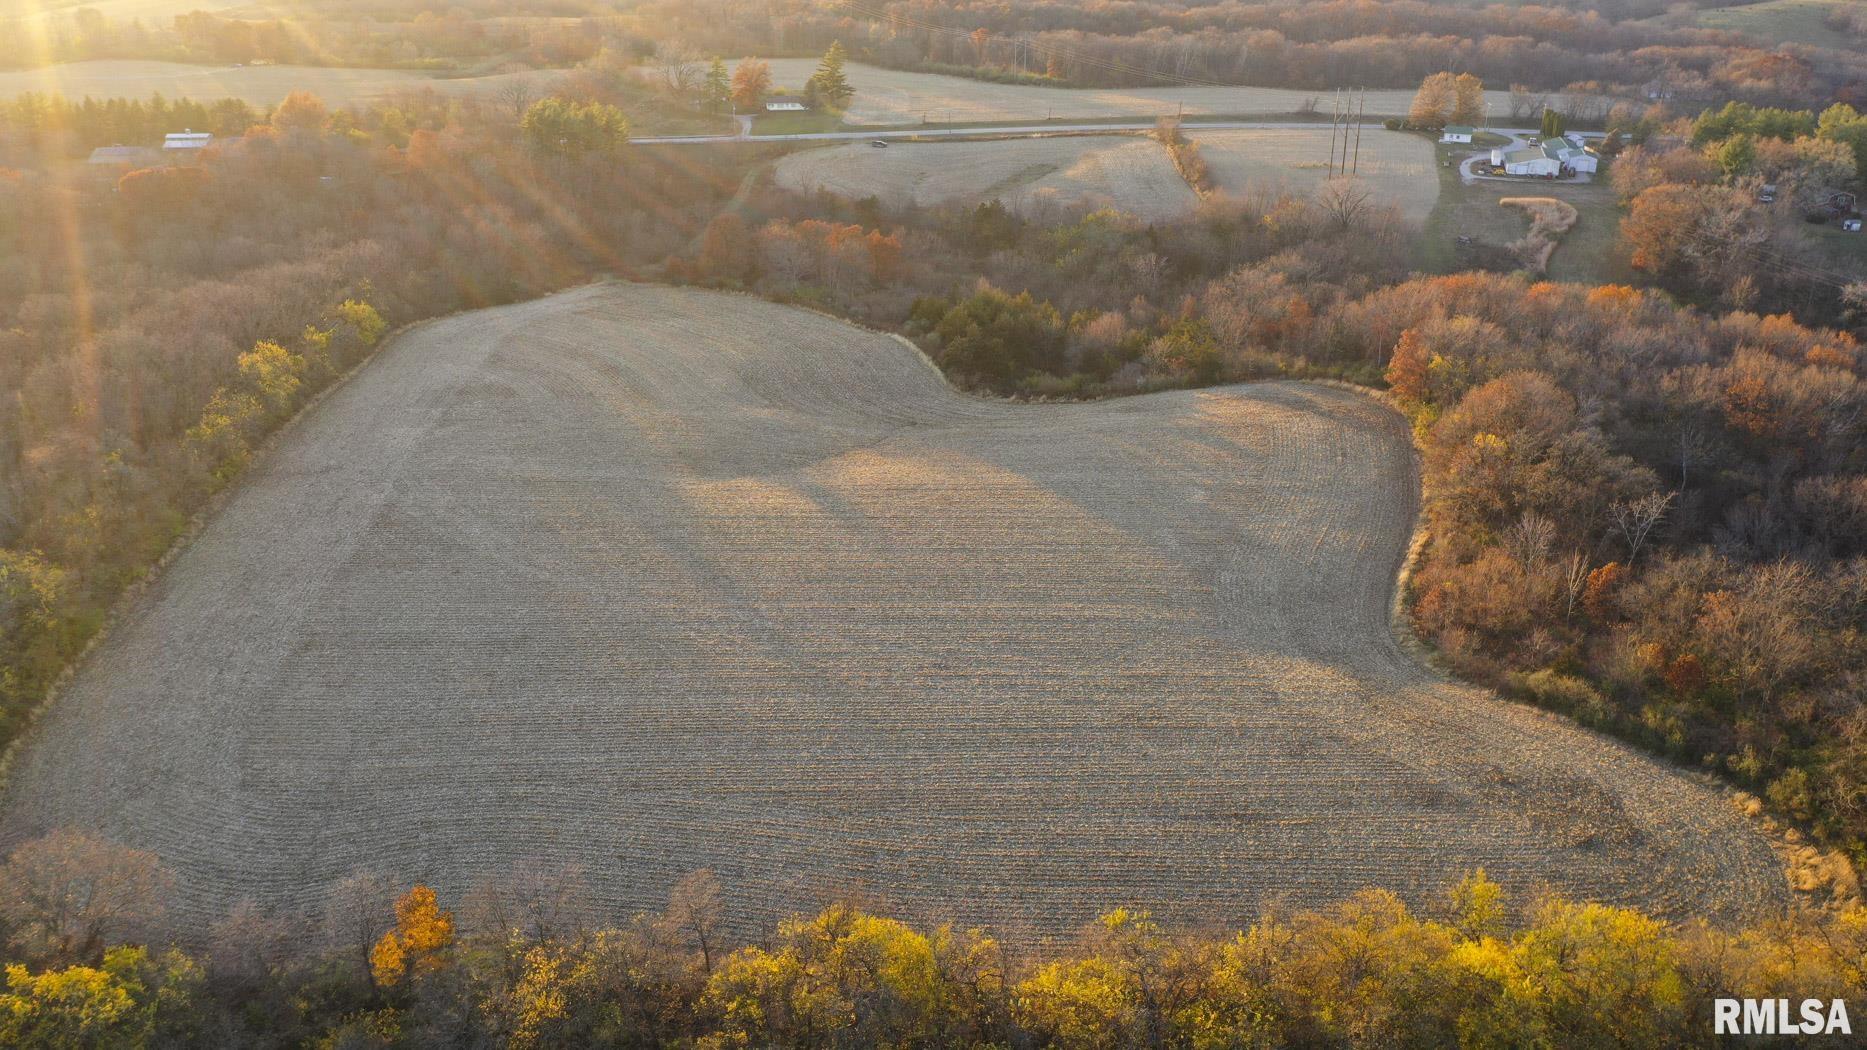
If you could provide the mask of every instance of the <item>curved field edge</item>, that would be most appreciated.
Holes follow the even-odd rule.
[[[1299,385],[1273,385],[1273,387],[1255,387],[1248,389],[1206,390],[1206,392],[1169,392],[1169,394],[1156,394],[1142,398],[1131,398],[1122,402],[1099,402],[1095,405],[1044,405],[1002,405],[995,402],[983,402],[974,398],[965,398],[963,410],[953,409],[968,419],[982,413],[990,418],[985,422],[1000,429],[1007,435],[1018,435],[1023,439],[1030,439],[1037,436],[1030,432],[1019,433],[1018,427],[1010,425],[1010,420],[1020,413],[1046,413],[1046,419],[1057,420],[1073,419],[1078,420],[1087,418],[1096,423],[1096,417],[1110,417],[1132,417],[1139,420],[1150,411],[1158,410],[1158,405],[1180,405],[1180,407],[1199,407],[1200,411],[1235,411],[1243,411],[1243,407],[1254,405],[1258,411],[1282,411],[1287,414],[1278,418],[1298,422],[1302,417],[1288,417],[1288,410],[1292,405],[1309,404],[1306,399],[1312,397],[1300,391],[1310,388]],[[1319,687],[1315,682],[1299,682],[1298,689],[1302,699],[1296,700],[1296,693],[1292,693],[1292,697],[1286,697],[1286,701],[1296,701],[1300,707],[1306,704],[1314,704],[1337,714],[1354,714],[1358,704],[1366,704],[1375,708],[1381,708],[1380,713],[1384,717],[1420,717],[1422,712],[1408,710],[1409,703],[1397,697],[1383,697],[1378,690],[1370,693],[1354,685],[1354,682],[1342,682],[1341,686],[1328,686],[1333,678],[1327,678],[1327,674],[1317,682],[1322,682]],[[1677,777],[1677,773],[1672,772],[1626,747],[1600,738],[1594,738],[1592,746],[1602,748],[1602,757],[1606,760],[1618,751],[1622,755],[1614,762],[1624,762],[1624,760],[1632,760],[1627,772],[1639,772],[1638,780],[1645,781],[1651,779],[1655,786],[1669,790],[1678,790],[1676,781],[1668,777]],[[689,293],[651,288],[647,291],[640,288],[623,288],[613,293],[625,299],[632,297],[649,297],[657,304],[664,300],[679,307],[683,302],[704,314],[716,314],[722,310],[718,306],[724,298],[710,293]],[[1396,685],[1410,695],[1417,693],[1422,702],[1430,698],[1440,690],[1432,687],[1432,682],[1418,682],[1400,671],[1395,671],[1395,666],[1384,657],[1369,666],[1374,668],[1374,672],[1386,676],[1390,674],[1402,674],[1401,680],[1395,680]],[[1388,604],[1384,601],[1393,593],[1393,570],[1400,560],[1400,546],[1397,533],[1395,548],[1376,556],[1382,563],[1383,568],[1378,577],[1383,606]],[[1316,645],[1329,646],[1327,639],[1299,639],[1306,646],[1312,646],[1306,650],[1302,646],[1258,654],[1269,660],[1282,661],[1286,666],[1290,660],[1313,660]],[[1435,701],[1441,711],[1450,712],[1456,704],[1465,704],[1472,701],[1482,706],[1488,702],[1500,702],[1493,699],[1488,700],[1474,689],[1456,689],[1455,697],[1442,697]],[[585,290],[580,293],[571,293],[571,297],[556,297],[556,303],[592,310],[599,307],[602,303],[590,303],[590,297],[602,297],[610,294],[597,295],[601,290]],[[1422,792],[1429,810],[1434,801],[1429,781],[1421,781],[1412,787],[1405,785],[1396,785],[1391,781],[1383,781],[1382,776],[1373,767],[1366,771],[1375,778],[1366,783],[1386,783],[1391,787],[1405,788],[1417,792]],[[768,318],[777,323],[793,312],[787,312],[775,306],[764,305],[755,299],[738,299],[764,318]],[[1348,738],[1344,738],[1344,750],[1330,759],[1354,759],[1358,755],[1364,759],[1369,751],[1369,747],[1380,747],[1378,740],[1370,740],[1369,745],[1350,744]],[[1321,721],[1315,725],[1310,725],[1306,732],[1312,731],[1325,732],[1341,732],[1345,730],[1354,734],[1355,728],[1345,716],[1341,721]],[[1260,618],[1253,620],[1246,625],[1254,630],[1275,631],[1288,630],[1288,624],[1278,617]],[[1156,768],[1159,764],[1159,757],[1151,755],[1146,760],[1146,777],[1152,783],[1168,773],[1175,772],[1170,768]],[[1779,891],[1772,893],[1767,879],[1761,884],[1751,884],[1751,892],[1757,899],[1748,903],[1753,904],[1779,896]],[[1277,598],[1293,598],[1300,601],[1307,599],[1303,593],[1303,579],[1294,579],[1294,581],[1283,581],[1293,588],[1292,594],[1274,594],[1268,590],[1263,594]],[[1137,794],[1128,803],[1135,813],[1144,813],[1147,805],[1171,805],[1172,797],[1164,803],[1155,795],[1154,802],[1142,802],[1147,794]],[[1307,880],[1312,887],[1316,879],[1316,871],[1310,871],[1319,865],[1312,863],[1307,867],[1298,864],[1298,870],[1291,874],[1298,881]],[[1413,833],[1411,837],[1417,846],[1439,846],[1439,842],[1429,834]],[[1509,793],[1517,789],[1510,787],[1510,778],[1508,774],[1504,781],[1499,781],[1499,785],[1495,785],[1495,790],[1506,793],[1498,798],[1508,798],[1516,801],[1516,794]],[[1187,612],[1171,602],[1154,609],[1154,613],[1164,613],[1170,617]],[[1222,707],[1237,698],[1224,691],[1212,693],[1213,702],[1219,702]],[[1274,787],[1279,783],[1295,783],[1287,778],[1272,777],[1259,782],[1257,787]],[[1404,425],[1396,419],[1386,419],[1380,426],[1394,433],[1396,428],[1404,433]],[[1253,819],[1260,823],[1270,819],[1272,824],[1281,824],[1281,820],[1275,817],[1275,812],[1267,815],[1259,815],[1254,818],[1245,818],[1248,825]],[[1616,850],[1621,847],[1614,843],[1606,843],[1596,847],[1586,843],[1582,846],[1587,850]],[[1210,790],[1210,785],[1204,781],[1189,781],[1186,786],[1188,790]],[[1100,568],[1091,564],[1083,564],[1074,567],[1077,572],[1100,572]],[[1215,714],[1206,710],[1192,710],[1186,714],[1197,719],[1201,717],[1211,717]],[[408,335],[393,341],[397,348],[407,349],[407,344],[413,341]],[[1262,469],[1262,467],[1253,467],[1253,460],[1238,460],[1239,469]],[[1254,583],[1249,578],[1233,582],[1234,587],[1250,587]],[[1417,873],[1413,873],[1413,884],[1407,887],[1417,895],[1421,889],[1417,881]],[[1373,878],[1366,878],[1371,882],[1386,882],[1390,884],[1398,881],[1391,878],[1380,878],[1377,873]],[[1355,656],[1354,653],[1342,656],[1342,660],[1373,660],[1365,656]],[[820,333],[821,338],[844,338],[824,329]],[[711,439],[704,439],[700,448],[707,450],[714,448]],[[1048,590],[1044,590],[1044,602],[1053,602],[1055,596]],[[1272,753],[1263,758],[1272,762],[1286,757]],[[248,474],[248,478],[256,478],[264,467],[257,467]],[[1313,678],[1314,674],[1309,671],[1299,671],[1298,678]],[[1292,833],[1296,838],[1284,837],[1284,841],[1297,841],[1303,837],[1303,833]],[[1294,768],[1302,768],[1307,771],[1312,766],[1286,766],[1283,771],[1287,773]],[[607,359],[598,354],[595,360],[607,368],[613,363],[603,364]],[[1163,744],[1178,744],[1178,738],[1163,738]],[[1240,609],[1240,614],[1249,617],[1256,614],[1250,609]],[[1215,668],[1205,673],[1218,674],[1222,671],[1236,671],[1236,669],[1219,669]],[[1341,454],[1355,455],[1353,448],[1342,447]],[[1292,743],[1301,746],[1301,733],[1292,737]],[[880,340],[892,346],[900,346],[900,340]],[[924,368],[924,358],[914,367],[923,377],[925,372],[920,372],[920,368]],[[1387,617],[1383,616],[1374,618],[1374,622],[1385,625]],[[1369,861],[1364,861],[1360,871],[1372,871],[1369,866]],[[1302,818],[1297,822],[1306,822],[1314,825],[1314,817]],[[1138,529],[1144,525],[1144,521],[1138,525],[1131,520],[1130,529]],[[1542,716],[1553,724],[1564,720],[1546,716]],[[1016,891],[1016,884],[1006,884],[1005,891]],[[861,459],[850,463],[843,463],[851,468],[861,464]],[[1235,418],[1240,422],[1249,422],[1246,414]],[[1409,511],[1407,523],[1399,523],[1410,527],[1413,517]],[[1242,538],[1243,542],[1251,542],[1253,536],[1246,534]],[[838,709],[838,717],[848,716],[849,712]],[[1546,820],[1528,820],[1533,824],[1546,824]],[[1525,816],[1549,816],[1542,813],[1525,813]],[[641,873],[650,875],[650,883],[660,873]],[[1113,510],[1104,510],[1109,514],[1118,514],[1120,507]],[[1554,788],[1537,788],[1546,794]],[[938,383],[945,389],[945,380],[942,376]],[[1418,816],[1410,816],[1411,822],[1419,822]],[[1517,716],[1509,716],[1512,721],[1523,721]],[[1327,651],[1325,655],[1334,658],[1338,655]],[[466,437],[471,432],[461,432],[458,437]],[[860,496],[862,490],[848,490]],[[1383,417],[1391,417],[1391,413],[1386,413],[1383,408]],[[1417,475],[1413,475],[1413,484],[1417,484]],[[1336,762],[1324,762],[1324,766],[1330,766]],[[1506,802],[1507,810],[1515,802]],[[1116,813],[1120,813],[1120,805],[1115,805]],[[1555,818],[1567,818],[1558,812]],[[1312,652],[1308,659],[1304,657],[1305,652]],[[1245,569],[1250,567],[1252,562],[1245,562]],[[1200,583],[1196,579],[1190,583],[1196,586]],[[988,475],[984,480],[989,483],[992,476]],[[1419,831],[1430,831],[1430,828],[1419,828]],[[1408,878],[1400,878],[1400,882],[1408,882]],[[1349,499],[1345,490],[1342,499]],[[35,731],[32,740],[40,737]],[[1247,682],[1239,681],[1245,686],[1252,686]],[[1447,701],[1453,701],[1453,706],[1447,706]],[[891,889],[887,884],[883,884],[883,889]],[[709,331],[709,329],[695,329],[695,331]],[[1149,553],[1144,548],[1138,553]],[[1111,730],[1116,725],[1121,723],[1111,723]],[[1408,463],[1408,470],[1411,474],[1411,463]],[[947,413],[948,409],[941,409],[941,413]],[[1406,839],[1407,835],[1400,835],[1400,839]],[[376,360],[381,362],[381,352]],[[1167,571],[1172,572],[1171,566],[1167,566]],[[568,303],[568,299],[576,299],[572,303]],[[990,460],[982,460],[982,463],[990,463]],[[1108,899],[1102,899],[1106,902],[1116,902]],[[829,484],[829,482],[818,482],[818,484]],[[1505,706],[1516,706],[1516,704],[1505,704]],[[940,755],[934,755],[934,759],[939,759]],[[430,353],[440,353],[431,349]],[[1116,405],[1112,409],[1106,405]],[[1059,579],[1069,579],[1060,575]],[[1431,721],[1439,721],[1437,716]],[[1583,734],[1583,736],[1593,736],[1593,734]],[[1304,546],[1299,542],[1298,549]],[[1316,861],[1323,858],[1310,858]],[[870,445],[863,448],[875,448]],[[1072,482],[1072,484],[1081,484],[1081,482]],[[1271,807],[1275,808],[1275,803],[1271,803]],[[1179,817],[1184,820],[1186,814]],[[527,319],[533,314],[526,314]],[[1375,870],[1381,865],[1374,865]],[[1541,805],[1534,802],[1530,805]],[[945,419],[945,415],[941,415],[941,419]],[[957,491],[963,491],[963,486]],[[1467,695],[1472,698],[1467,701]],[[1387,837],[1384,832],[1381,837]],[[1164,665],[1173,661],[1167,661]]]
[[[246,467],[215,491],[190,516],[169,546],[112,600],[103,620],[74,658],[60,672],[42,697],[29,708],[18,731],[0,751],[0,800],[6,797],[14,763],[33,737],[39,721],[101,646],[107,643],[113,631],[159,579],[162,573],[197,540],[203,529],[240,489],[248,476],[271,457],[279,444],[309,415],[329,397],[352,380],[405,335],[471,309],[408,322],[382,334],[376,345],[351,367],[325,384],[260,441]]]

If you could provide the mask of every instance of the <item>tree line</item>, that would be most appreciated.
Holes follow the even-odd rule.
[[[1679,28],[1643,20],[1655,13],[1647,3],[1448,4],[1411,0],[1331,0],[1321,3],[1048,3],[1041,0],[875,0],[852,9],[788,0],[752,9],[722,0],[659,0],[632,9],[629,24],[638,31],[725,53],[795,54],[821,51],[833,40],[844,40],[855,58],[893,68],[959,73],[1017,81],[1048,80],[1083,86],[1167,86],[1196,82],[1319,89],[1341,86],[1407,87],[1440,70],[1469,73],[1498,84],[1520,83],[1541,91],[1639,98],[1662,97],[1693,108],[1734,99],[1758,104],[1807,106],[1836,100],[1867,105],[1867,61],[1852,47],[1772,46],[1729,33]]]
[[[339,881],[306,913],[272,912],[246,902],[178,944],[162,922],[172,879],[152,855],[66,831],[19,846],[0,870],[0,916],[8,961],[0,997],[0,1040],[14,1048],[251,1046],[776,1047],[1426,1047],[1711,1047],[1715,998],[1790,998],[1798,1026],[1804,1000],[1817,999],[1824,1033],[1834,998],[1857,1003],[1867,991],[1867,911],[1806,914],[1736,931],[1666,924],[1633,910],[1543,894],[1513,902],[1480,869],[1415,909],[1385,890],[1368,888],[1321,909],[1268,908],[1244,930],[1196,932],[1166,928],[1145,911],[1113,908],[1067,942],[1041,951],[1015,950],[979,928],[909,925],[864,899],[839,899],[744,939],[727,890],[709,871],[692,872],[670,887],[664,908],[617,921],[594,902],[579,870],[524,865],[455,899],[366,870]]]

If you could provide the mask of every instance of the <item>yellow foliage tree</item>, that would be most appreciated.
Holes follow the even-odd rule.
[[[377,982],[384,987],[393,987],[407,977],[435,971],[445,965],[447,951],[453,945],[455,933],[452,913],[440,907],[433,889],[418,884],[395,903],[397,926],[383,935],[371,952],[371,968]]]

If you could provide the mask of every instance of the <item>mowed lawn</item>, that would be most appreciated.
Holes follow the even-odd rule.
[[[1202,131],[1188,130],[1188,137],[1197,144],[1217,187],[1235,197],[1263,191],[1285,191],[1302,195],[1312,194],[1329,176],[1331,135],[1327,129],[1262,129]],[[1410,221],[1424,221],[1433,210],[1441,189],[1433,173],[1434,148],[1420,136],[1386,131],[1363,131],[1354,159],[1355,175],[1378,200],[1396,205]]]
[[[559,73],[546,70],[457,78],[440,78],[414,71],[271,65],[245,66],[212,66],[141,60],[98,60],[0,73],[0,97],[10,98],[26,92],[58,93],[71,98],[145,97],[158,92],[167,97],[207,100],[233,96],[256,106],[273,106],[294,90],[310,90],[329,104],[340,105],[429,88],[445,93],[490,95],[516,77],[533,81],[540,91]]]
[[[1443,160],[1465,156],[1465,147],[1434,146],[1438,162],[1439,198],[1425,222],[1423,256],[1426,270],[1447,274],[1465,268],[1460,261],[1457,238],[1465,235],[1478,242],[1504,245],[1520,239],[1529,229],[1529,217],[1520,209],[1503,207],[1497,202],[1503,197],[1552,196],[1575,206],[1579,216],[1576,226],[1564,234],[1549,263],[1548,276],[1557,280],[1604,284],[1627,279],[1616,249],[1620,211],[1604,171],[1589,184],[1570,184],[1531,179],[1505,181],[1481,180],[1469,186],[1463,184],[1455,167],[1446,167]]]

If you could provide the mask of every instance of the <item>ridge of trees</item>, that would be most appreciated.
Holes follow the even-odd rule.
[[[314,1045],[363,1047],[856,1046],[1200,1047],[1204,1046],[1693,1047],[1712,1045],[1712,1000],[1726,996],[1859,1001],[1867,992],[1867,911],[1796,915],[1740,930],[1667,925],[1637,911],[1543,894],[1513,902],[1479,869],[1416,910],[1385,890],[1368,888],[1320,909],[1269,908],[1243,930],[1174,931],[1143,910],[1114,907],[1086,926],[1073,942],[1037,951],[1015,951],[981,928],[911,926],[860,900],[838,900],[742,940],[728,889],[704,870],[678,880],[660,911],[617,922],[593,901],[580,871],[524,866],[446,900],[432,888],[362,871],[334,884],[311,914],[274,913],[245,902],[180,945],[163,928],[169,877],[149,854],[63,831],[19,846],[0,871],[0,916],[8,961],[0,997],[0,1042],[26,1050],[87,1046]]]

